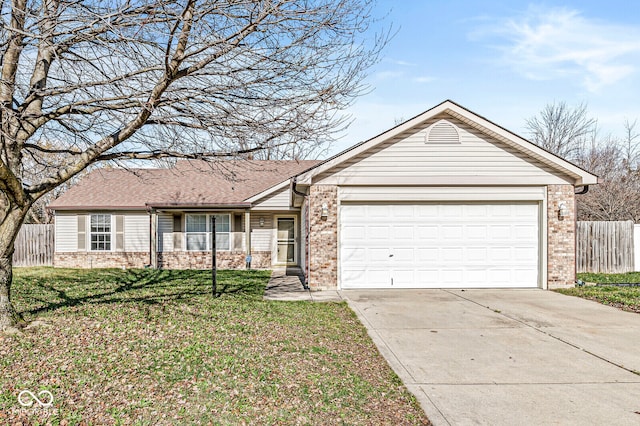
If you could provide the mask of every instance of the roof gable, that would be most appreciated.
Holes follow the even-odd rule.
[[[520,166],[535,174],[532,167],[544,173],[557,177],[559,183],[571,183],[577,185],[597,184],[596,176],[516,135],[478,115],[450,101],[446,101],[433,108],[373,138],[352,147],[313,168],[298,175],[297,181],[305,185],[322,180],[335,173],[344,172],[345,168],[379,152],[402,140],[408,140],[422,133],[423,143],[428,146],[429,127],[442,119],[451,122],[468,135],[474,134],[499,149],[493,154],[508,153],[520,162]],[[450,139],[443,144],[443,151],[454,152],[456,148]],[[529,183],[526,176],[528,172],[524,169],[523,182],[511,182],[515,184]],[[428,183],[439,184],[447,183],[446,174],[442,175],[443,182],[431,181]],[[462,144],[460,148],[464,150],[470,146]],[[447,172],[458,176],[453,169]],[[355,167],[350,173],[358,173]],[[394,183],[387,180],[379,183]],[[468,157],[474,153],[465,152]],[[408,173],[412,171],[400,170]]]

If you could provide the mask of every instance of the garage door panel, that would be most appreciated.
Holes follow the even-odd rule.
[[[416,234],[420,239],[425,240],[437,240],[438,236],[438,230],[437,226],[424,226],[418,225]]]
[[[412,269],[395,269],[393,273],[393,279],[391,282],[390,287],[404,288],[411,285],[415,282],[416,278],[416,271]]]
[[[414,228],[413,226],[396,226],[398,225],[392,227],[391,231],[394,237],[394,240],[413,240],[415,235]],[[395,218],[397,220],[399,219]]]
[[[391,274],[389,270],[385,268],[378,268],[365,270],[360,268],[352,269],[342,269],[343,279],[347,280],[353,284],[353,288],[384,288],[389,287],[391,280]]]
[[[341,284],[343,288],[361,288],[410,287],[414,288],[467,287],[534,287],[538,286],[539,262],[538,202],[510,204],[498,203],[472,204],[456,203],[436,204],[360,205],[342,204],[340,212],[340,258]]]

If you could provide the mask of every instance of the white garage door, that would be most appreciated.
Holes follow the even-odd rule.
[[[538,287],[539,278],[539,203],[458,204],[454,203],[409,205],[405,204],[343,204],[340,209],[340,279],[342,288],[447,288]]]

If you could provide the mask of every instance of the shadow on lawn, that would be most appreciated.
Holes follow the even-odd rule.
[[[151,305],[182,299],[186,301],[192,298],[212,294],[212,280],[210,271],[150,270],[106,270],[74,271],[70,274],[55,273],[49,277],[35,278],[24,277],[28,282],[24,296],[28,306],[20,313],[34,315],[63,308],[91,304],[141,303]],[[218,275],[217,296],[245,295],[249,298],[262,295],[265,283],[264,274],[257,271],[223,271]]]

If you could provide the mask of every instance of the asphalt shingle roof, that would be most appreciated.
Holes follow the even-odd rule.
[[[194,161],[178,161],[174,168],[156,169],[98,169],[91,172],[48,206],[52,209],[58,210],[111,208],[116,209],[140,209],[150,205],[178,205],[182,206],[213,205],[241,205],[247,199],[280,183],[299,173],[316,165],[320,161],[304,160],[300,161],[286,160],[237,160],[212,162]]]

